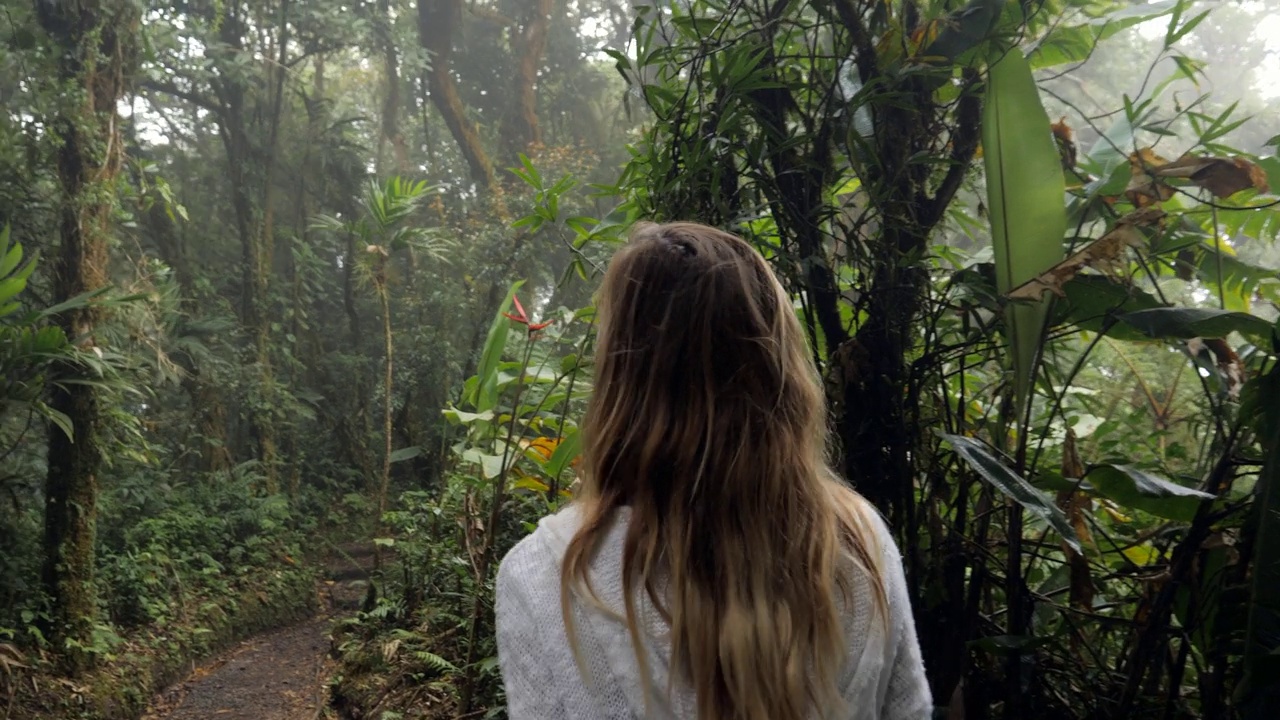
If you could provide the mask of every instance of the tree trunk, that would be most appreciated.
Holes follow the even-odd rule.
[[[475,125],[466,116],[466,109],[459,95],[453,78],[450,60],[453,39],[461,18],[462,0],[418,0],[418,23],[420,44],[431,54],[431,65],[428,73],[430,98],[439,111],[468,164],[473,181],[486,191],[496,184],[492,164],[482,144]]]
[[[228,470],[232,464],[228,441],[226,409],[219,388],[202,375],[201,368],[195,358],[183,353],[173,356],[185,374],[182,383],[183,390],[188,394],[201,448],[195,468],[206,473]],[[182,305],[187,312],[196,312],[200,301],[196,298],[195,279],[186,248],[173,221],[161,203],[154,203],[143,216],[144,226],[164,262],[174,270],[174,275],[182,292]]]
[[[255,151],[247,126],[246,80],[236,75],[215,84],[220,103],[220,134],[226,151],[236,229],[241,241],[241,321],[248,333],[250,341],[244,363],[251,366],[256,378],[249,402],[249,430],[255,456],[263,465],[265,482],[263,490],[270,495],[278,491],[277,464],[277,436],[272,410],[276,406],[270,352],[270,324],[268,298],[272,266],[274,209],[273,175],[287,61],[289,0],[281,0],[279,8],[279,27],[278,53],[265,74],[268,80],[267,135],[264,152]],[[237,5],[228,8],[220,33],[221,39],[232,52],[244,50],[243,35],[248,29],[242,16],[244,7]],[[256,189],[263,215],[259,219],[252,195]],[[249,172],[259,164],[264,168],[260,177],[252,177]]]
[[[57,174],[62,196],[59,214],[60,245],[55,267],[54,300],[60,302],[107,285],[107,245],[112,208],[110,186],[122,166],[123,151],[115,105],[123,93],[127,66],[133,62],[138,21],[135,5],[125,0],[82,0],[35,5],[40,24],[58,46],[58,80],[68,91],[50,126],[62,142],[57,152]],[[72,672],[83,668],[90,658],[85,652],[68,646],[68,640],[88,646],[97,613],[93,580],[97,482],[101,456],[97,433],[100,422],[99,391],[90,385],[54,383],[49,404],[71,422],[74,438],[57,429],[50,430],[46,490],[43,584],[52,604],[46,634],[53,648],[65,649],[64,666]],[[64,331],[83,351],[93,347],[99,312],[90,306],[66,311],[58,319]],[[66,380],[79,375],[79,368],[68,362],[57,369],[57,379]]]
[[[350,383],[352,403],[350,412],[342,413],[338,419],[340,439],[349,463],[360,469],[364,481],[371,496],[376,492],[375,477],[367,443],[371,429],[368,402],[368,385],[362,364],[357,364],[352,371],[354,377]],[[355,266],[357,255],[355,234],[347,231],[345,252],[343,256],[343,304],[348,323],[349,352],[358,359],[362,356],[361,347],[362,330],[356,299],[356,287]]]
[[[384,452],[376,502],[377,506],[377,516],[375,520],[376,532],[381,536],[384,532],[383,518],[387,510],[393,445],[393,415],[392,411],[393,389],[393,338],[387,281],[386,255],[380,255],[378,259],[377,278],[375,285],[380,302],[383,319],[384,353],[384,414],[383,421],[384,443]],[[381,568],[382,562],[381,546],[375,545],[375,568]]]
[[[551,15],[556,0],[529,0],[528,12],[517,41],[513,42],[514,50],[518,52],[518,64],[514,82],[513,101],[504,120],[502,133],[508,157],[513,158],[519,153],[526,152],[531,146],[541,144],[542,138],[538,120],[536,87],[538,80],[538,72],[545,50]]]
[[[400,124],[401,102],[401,86],[393,20],[390,13],[389,0],[379,0],[376,20],[384,67],[384,80],[386,84],[383,108],[381,134],[378,145],[377,162],[378,174],[382,172],[383,148],[385,143],[391,143],[394,161],[394,172],[402,176],[409,174],[409,166],[407,146]]]

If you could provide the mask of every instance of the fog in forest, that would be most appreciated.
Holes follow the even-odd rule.
[[[584,479],[582,420],[592,389],[599,279],[638,221],[694,220],[740,235],[764,255],[790,297],[823,386],[834,471],[885,516],[901,554],[936,718],[1268,718],[1280,697],[1280,430],[1280,1],[737,0],[183,0],[0,0],[0,719],[507,718],[494,621],[494,580],[504,555],[542,519],[574,503]]]

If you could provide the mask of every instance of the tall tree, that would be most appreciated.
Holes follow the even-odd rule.
[[[513,48],[517,58],[513,98],[503,125],[503,137],[508,155],[514,158],[516,154],[527,150],[531,145],[540,144],[542,140],[537,111],[537,87],[539,71],[546,45],[551,13],[555,5],[554,0],[527,0],[526,15],[519,30],[512,28]]]
[[[408,151],[405,138],[400,126],[401,102],[401,85],[398,54],[395,35],[395,18],[388,0],[379,0],[374,21],[376,40],[379,51],[382,55],[385,88],[382,107],[381,133],[378,142],[376,166],[380,174],[383,170],[384,147],[387,142],[391,144],[395,163],[393,168],[397,174],[406,175],[409,171]]]
[[[418,4],[418,26],[421,45],[431,56],[431,66],[428,74],[431,99],[458,145],[468,164],[472,180],[483,189],[492,189],[496,181],[492,163],[473,122],[469,119],[452,73],[451,58],[455,34],[460,24],[463,5],[461,0],[420,0]]]
[[[136,4],[127,0],[68,0],[36,3],[38,21],[58,49],[57,78],[64,96],[49,126],[60,142],[56,157],[58,182],[62,197],[58,221],[60,243],[54,280],[55,301],[64,301],[106,286],[112,196],[110,189],[122,166],[123,152],[116,107],[134,59],[139,17]],[[86,644],[97,615],[93,581],[95,522],[98,494],[97,477],[102,457],[97,435],[101,417],[98,390],[91,384],[55,382],[50,405],[69,420],[73,433],[54,430],[50,433],[46,487],[43,584],[53,604],[47,633],[55,647],[68,649]],[[93,348],[99,312],[90,304],[63,311],[59,319],[67,335],[86,350]],[[88,660],[82,652],[67,652],[68,669],[77,670]],[[71,364],[61,366],[59,381],[73,380],[80,370]]]

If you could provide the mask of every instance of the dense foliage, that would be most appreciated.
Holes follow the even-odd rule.
[[[741,233],[765,253],[792,295],[826,385],[839,468],[891,521],[904,555],[935,703],[948,718],[1264,717],[1280,695],[1280,344],[1279,161],[1273,127],[1276,0],[1227,4],[1101,0],[887,2],[520,0],[196,0],[3,3],[0,41],[0,495],[0,701],[12,716],[129,716],[188,660],[312,603],[312,562],[346,540],[376,544],[379,564],[361,611],[334,626],[333,705],[350,717],[473,717],[503,713],[492,631],[492,582],[499,559],[537,520],[573,497],[581,406],[590,389],[594,282],[635,219],[696,219]]]

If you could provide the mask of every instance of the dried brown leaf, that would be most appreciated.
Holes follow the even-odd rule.
[[[1198,353],[1202,350],[1207,350],[1214,356],[1218,369],[1226,383],[1228,395],[1233,399],[1238,398],[1240,391],[1246,381],[1246,369],[1242,360],[1230,345],[1223,338],[1197,338],[1188,342],[1188,350],[1193,353]]]
[[[1167,200],[1174,194],[1173,189],[1158,182],[1149,172],[1151,168],[1166,165],[1168,161],[1155,153],[1151,148],[1144,148],[1129,156],[1131,171],[1131,179],[1124,192],[1125,198],[1136,207],[1141,208]]]
[[[1250,160],[1241,157],[1225,158],[1186,155],[1175,161],[1151,168],[1151,174],[1159,178],[1176,178],[1185,179],[1207,190],[1216,197],[1225,198],[1243,190],[1253,188],[1265,194],[1270,191],[1265,171]]]
[[[1043,273],[1010,291],[1007,296],[1012,300],[1038,301],[1047,290],[1060,297],[1065,296],[1063,285],[1074,277],[1082,268],[1090,267],[1110,275],[1119,275],[1123,270],[1123,251],[1128,247],[1140,247],[1145,241],[1139,228],[1152,226],[1160,221],[1166,214],[1157,207],[1147,207],[1135,211],[1119,219],[1114,227],[1102,237],[1077,251]]]
[[[1069,600],[1074,607],[1088,609],[1092,607],[1095,589],[1087,559],[1064,542],[1063,550],[1067,557],[1070,569]],[[1057,501],[1082,543],[1094,544],[1085,517],[1085,511],[1091,508],[1092,500],[1086,493],[1065,490],[1058,493]],[[1069,479],[1083,477],[1085,469],[1077,451],[1075,433],[1068,428],[1064,445],[1061,470],[1063,477]]]
[[[1058,122],[1051,124],[1051,130],[1060,154],[1064,170],[1071,170],[1077,165],[1077,147],[1073,138],[1073,131],[1066,122],[1064,115]]]

